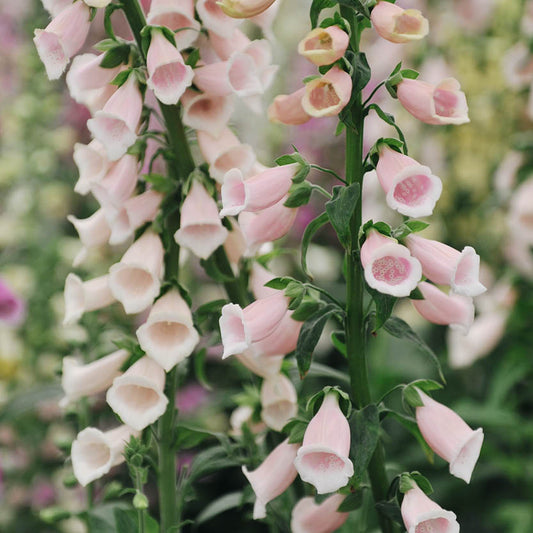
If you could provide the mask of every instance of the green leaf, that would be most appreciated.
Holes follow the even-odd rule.
[[[287,288],[287,287],[291,282],[295,281],[294,278],[288,277],[277,277],[279,278],[274,278],[266,283],[264,286],[267,287],[279,290],[283,290]]]
[[[219,472],[224,469],[241,465],[241,461],[237,458],[229,457],[227,447],[219,445],[219,446],[212,447],[197,454],[191,465],[189,472],[189,476],[185,483],[190,484],[214,472]]]
[[[208,275],[210,277],[215,281],[222,283],[234,281],[233,276],[223,273],[218,266],[215,255],[217,253],[215,252],[207,259],[201,259],[200,264]]]
[[[340,330],[332,332],[331,339],[332,343],[337,350],[345,357],[347,357],[346,343],[345,332]]]
[[[176,438],[174,444],[174,448],[177,450],[188,449],[193,448],[212,436],[212,434],[204,430],[186,426],[184,425],[178,425],[176,428]]]
[[[302,80],[303,84],[306,84],[313,80],[320,78],[320,76],[318,75],[311,75],[306,77]]]
[[[350,512],[358,509],[362,506],[363,500],[363,490],[356,490],[356,491],[347,495],[338,508],[336,512]]]
[[[164,175],[156,173],[152,173],[148,174],[144,174],[143,178],[146,182],[151,183],[154,190],[163,194],[169,194],[173,192],[176,188],[176,183],[168,177]]]
[[[411,477],[425,494],[429,496],[434,492],[431,484],[429,480],[418,471],[410,472]]]
[[[375,506],[376,510],[382,515],[403,526],[403,521],[400,508],[396,500],[394,499],[387,501],[381,501],[376,503]]]
[[[303,325],[299,335],[295,352],[299,372],[302,379],[307,373],[311,364],[313,352],[320,337],[323,329],[329,317],[334,314],[338,310],[336,306],[332,304],[328,304],[320,309],[310,317]]]
[[[107,504],[99,505],[87,511],[80,514],[80,517],[86,521],[88,529],[88,533],[117,533],[115,517],[114,512],[117,510],[123,510],[132,509],[126,503],[111,503]],[[136,528],[132,530],[135,531]]]
[[[390,317],[394,308],[395,303],[397,302],[398,298],[390,295],[384,294],[366,285],[366,289],[372,297],[375,304],[375,321],[373,327],[373,332],[375,332],[381,328]]]
[[[198,62],[200,58],[200,52],[198,48],[194,48],[192,52],[188,55],[186,60],[185,61],[186,65],[190,66],[194,68]]]
[[[414,408],[423,406],[423,401],[422,401],[418,392],[416,388],[407,386],[402,392],[402,397],[403,401],[409,405]]]
[[[283,205],[290,208],[295,208],[309,203],[310,198],[313,188],[311,184],[307,181],[303,181],[303,182],[292,186],[289,192],[289,196]]]
[[[412,69],[404,69],[400,71],[400,72],[403,78],[408,79],[417,79],[419,76],[419,72],[416,71]]]
[[[398,134],[400,140],[403,144],[404,148],[404,154],[408,155],[407,143],[402,131],[396,123],[393,115],[389,114],[384,111],[376,104],[370,104],[366,109],[367,114],[370,110],[374,110],[383,121],[395,128]]]
[[[425,229],[429,226],[429,223],[423,222],[425,221],[415,220],[409,220],[404,224],[414,233],[419,232]]]
[[[338,236],[340,242],[347,250],[351,244],[350,221],[356,208],[360,193],[359,187],[359,183],[354,183],[346,187],[339,186],[333,187],[333,198],[325,204],[327,215]]]
[[[318,23],[318,19],[320,14],[323,9],[334,7],[338,2],[335,0],[313,0],[311,5],[310,12],[310,17],[312,29],[316,27]]]
[[[359,482],[363,480],[368,466],[378,442],[380,426],[378,409],[376,405],[371,404],[353,414],[350,419],[351,435],[351,455],[354,461],[354,474]]]
[[[126,69],[128,70],[121,71],[111,82],[112,85],[115,85],[119,87],[123,85],[127,80],[130,75],[133,71],[132,69]]]
[[[304,299],[291,315],[291,318],[294,320],[303,322],[316,312],[320,306],[319,302],[313,299],[309,298],[304,298]]]
[[[137,510],[133,509],[124,509],[118,508],[114,510],[116,533],[131,533],[138,530],[138,523]],[[145,533],[159,533],[159,525],[155,520],[146,513],[144,514],[145,526]]]
[[[210,520],[215,517],[231,509],[239,507],[242,503],[243,499],[243,492],[233,492],[224,495],[216,499],[207,505],[196,517],[195,524],[199,525]]]
[[[353,87],[352,90],[352,95],[354,95],[368,84],[371,76],[371,71],[364,53],[359,52],[354,55],[352,62],[353,69],[352,78]]]
[[[127,65],[128,61],[130,52],[130,46],[127,44],[117,44],[117,45],[109,49],[105,52],[104,56],[99,65],[102,68],[110,69],[118,66],[123,63]]]
[[[111,17],[114,11],[122,8],[121,4],[110,3],[106,6],[104,14],[104,28],[107,34],[110,39],[115,41],[117,40],[114,32]]]
[[[329,222],[329,215],[325,212],[320,215],[309,223],[306,228],[303,235],[302,239],[301,260],[301,266],[304,273],[307,278],[312,279],[312,277],[308,270],[307,265],[306,257],[308,248],[312,238],[317,231],[323,226]]]
[[[408,298],[412,300],[423,300],[425,299],[422,292],[417,285],[409,295]]]
[[[300,417],[292,419],[283,427],[282,432],[288,435],[288,441],[290,444],[297,443],[301,443],[304,437],[305,431],[309,422],[309,419]]]
[[[195,376],[197,380],[202,386],[204,388],[208,390],[213,390],[207,379],[205,371],[206,363],[206,359],[207,351],[205,347],[194,354],[193,358],[194,366],[194,370]]]
[[[422,352],[430,357],[437,369],[440,378],[443,383],[446,383],[439,360],[435,353],[433,351],[405,321],[397,317],[390,317],[385,323],[383,327],[389,334],[397,338],[403,338],[415,344]]]

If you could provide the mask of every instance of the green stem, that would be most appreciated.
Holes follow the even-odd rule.
[[[145,516],[146,512],[145,509],[138,509],[137,513],[138,517],[138,523],[139,533],[145,533]],[[136,488],[141,494],[143,487],[140,475],[137,469],[135,482]]]
[[[231,301],[238,304],[242,307],[245,307],[249,302],[249,296],[244,281],[241,276],[236,277],[234,274],[223,246],[220,246],[214,253],[214,258],[219,269],[225,276],[233,278],[231,281],[225,281],[224,284],[225,289],[228,296]]]

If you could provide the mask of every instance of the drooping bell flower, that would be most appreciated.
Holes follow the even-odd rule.
[[[109,274],[109,286],[112,293],[117,300],[121,302],[127,314],[138,313],[150,306],[159,293],[164,269],[164,250],[159,236],[151,231],[147,231],[129,247],[119,262],[110,267]]]
[[[157,300],[151,310],[146,322],[138,328],[136,333],[141,347],[145,352],[168,372],[176,365],[191,354],[199,341],[199,336],[193,324],[191,311],[177,290],[173,289]]]
[[[232,98],[224,96],[217,96],[189,91],[186,91],[181,100],[183,108],[183,123],[193,129],[209,133],[213,138],[218,138],[227,126],[233,112],[234,107]]]
[[[397,96],[404,108],[416,118],[424,123],[438,125],[453,124],[457,125],[470,122],[465,94],[461,91],[459,82],[453,78],[448,78],[435,85],[414,79],[404,79],[397,85]]]
[[[90,363],[84,364],[79,361],[76,357],[67,356],[62,359],[62,376],[61,383],[65,396],[60,402],[60,406],[65,406],[74,401],[80,398],[93,395],[106,390],[110,387],[115,377],[121,374],[120,369],[129,356],[129,352],[121,349],[114,352]]]
[[[460,527],[453,512],[442,509],[438,504],[433,501],[414,483],[414,487],[407,491],[404,496],[401,507],[401,512],[405,527],[408,533],[436,532],[437,533],[459,533]]]
[[[224,13],[229,16],[237,19],[244,18],[249,18],[260,14],[268,9],[276,0],[222,0],[219,4]]]
[[[264,379],[261,389],[261,407],[262,405],[261,417],[268,427],[277,431],[281,431],[291,418],[296,417],[298,410],[297,394],[293,383],[283,373]]]
[[[73,324],[79,320],[84,313],[102,308],[107,306],[114,302],[115,298],[110,289],[109,282],[109,276],[105,275],[83,282],[77,275],[70,273],[67,277],[65,283],[64,295],[65,305],[65,313],[63,325],[68,325]]]
[[[449,408],[437,402],[420,390],[417,390],[424,405],[416,408],[416,420],[421,433],[427,443],[435,453],[449,463],[449,470],[451,474],[469,483],[474,468],[479,456],[484,437],[482,428],[473,431],[460,416]]]
[[[374,28],[381,37],[393,43],[404,43],[424,38],[429,33],[429,24],[427,19],[423,17],[420,11],[416,9],[404,9],[394,4],[384,1],[379,1],[376,6],[372,9],[371,16],[371,20]]]
[[[302,99],[302,106],[305,112],[314,117],[321,117],[338,115],[350,100],[352,89],[352,80],[350,75],[346,72],[335,66],[328,71],[324,76],[311,80],[305,87],[305,93]]]
[[[241,363],[253,373],[264,378],[272,377],[276,375],[280,372],[284,356],[282,355],[267,356],[261,355],[257,355],[251,350],[247,350],[239,354],[234,355],[239,361]]]
[[[318,494],[333,492],[346,485],[354,472],[353,464],[349,458],[350,444],[350,426],[338,403],[338,397],[336,393],[325,394],[321,407],[309,423],[305,432],[303,442],[295,460],[295,466],[302,480],[312,484],[316,489]]]
[[[265,338],[256,342],[252,343],[251,348],[252,352],[258,355],[271,356],[288,354],[296,349],[298,339],[303,323],[292,319],[292,311],[287,311],[284,316],[274,330]]]
[[[277,289],[264,286],[270,281],[276,277],[276,276],[265,268],[258,262],[253,262],[250,270],[249,281],[250,288],[253,294],[256,299],[264,298],[276,293]]]
[[[40,58],[44,65],[49,79],[54,80],[59,78],[65,69],[71,57],[75,55],[84,44],[90,28],[90,9],[83,1],[78,1],[63,9],[58,13],[44,30],[40,29],[35,29],[35,36],[33,40]]]
[[[266,429],[266,425],[262,422],[257,422],[253,420],[254,411],[252,407],[248,405],[240,405],[230,415],[229,423],[231,428],[229,432],[230,436],[243,436],[242,428],[245,423],[253,434],[258,434]]]
[[[110,163],[107,157],[105,148],[97,139],[91,141],[88,145],[77,143],[74,146],[73,158],[78,168],[79,174],[79,178],[73,190],[81,195],[87,195],[91,190],[92,186],[104,178],[109,169]]]
[[[223,359],[232,355],[241,353],[250,348],[251,344],[263,339],[273,332],[276,327],[284,317],[287,310],[288,302],[282,291],[277,291],[277,294],[256,301],[242,309],[238,304],[227,304],[223,307],[220,322],[222,341],[224,348]]]
[[[349,513],[345,512],[338,512],[337,509],[344,500],[345,496],[341,494],[333,494],[319,504],[315,503],[315,499],[311,497],[302,498],[295,506],[292,511],[291,518],[291,533],[332,533],[341,527],[348,519]]]
[[[123,453],[126,446],[132,436],[138,436],[138,432],[127,426],[123,425],[105,432],[93,427],[86,428],[80,432],[72,443],[71,458],[74,474],[79,483],[84,486],[108,473],[112,467],[126,461]]]
[[[427,320],[433,323],[441,325],[448,325],[452,328],[459,330],[463,335],[467,334],[473,322],[475,311],[473,301],[471,297],[453,293],[447,294],[428,282],[422,282],[417,285],[425,299],[420,300],[416,299],[411,300],[412,304],[421,315]]]
[[[450,285],[454,292],[473,297],[482,293],[487,289],[479,282],[479,272],[480,258],[472,247],[466,246],[461,252],[441,242],[424,238],[414,234],[410,234],[404,239],[412,255],[420,261],[423,274],[434,283]]]
[[[99,247],[107,243],[111,232],[105,215],[103,209],[100,209],[89,217],[84,219],[79,219],[72,215],[67,216],[67,220],[73,224],[78,234],[83,247],[74,259],[73,266],[79,266],[85,259],[89,250]]]
[[[287,125],[300,125],[306,123],[312,118],[311,115],[306,112],[302,105],[302,100],[306,92],[306,87],[304,87],[288,95],[278,95],[268,109],[268,120],[274,123],[279,123]]]
[[[298,53],[313,63],[318,66],[329,65],[342,58],[349,44],[349,35],[338,26],[331,26],[326,28],[315,28],[304,37],[298,44]]]
[[[25,315],[25,305],[22,299],[19,298],[12,290],[6,282],[0,279],[0,323],[8,324],[14,326],[21,324]]]
[[[239,28],[235,28],[232,34],[229,38],[223,37],[211,31],[208,32],[209,43],[220,60],[225,61],[236,51],[243,51],[250,45],[251,41]]]
[[[415,160],[384,145],[379,148],[379,159],[376,169],[377,176],[382,187],[386,194],[387,205],[391,208],[404,215],[415,218],[432,215],[434,207],[442,192],[442,182],[437,176],[433,175],[428,167],[421,165]]]
[[[365,279],[369,286],[380,292],[398,297],[408,296],[420,280],[422,273],[422,268],[419,261],[411,255],[408,249],[400,244],[394,239],[381,234],[373,228],[369,233],[361,249],[361,262],[364,269]]]
[[[153,90],[157,99],[165,104],[170,105],[177,104],[187,87],[191,85],[194,75],[193,70],[190,66],[185,64],[183,58],[175,45],[170,42],[160,31],[154,30],[151,34],[151,41],[147,55],[147,67],[148,75],[147,84],[149,88]]]
[[[59,13],[72,4],[72,0],[42,0],[42,5],[49,13],[52,17],[56,17]]]
[[[106,396],[107,402],[113,411],[129,426],[136,430],[140,431],[157,420],[165,412],[168,400],[164,393],[165,379],[165,370],[150,357],[144,356],[135,363],[122,375],[114,379],[113,384],[109,389]]]
[[[228,230],[221,223],[216,203],[199,182],[194,182],[183,204],[181,211],[180,228],[174,233],[174,238],[178,244],[190,250],[198,257],[206,260],[218,247],[223,244],[228,234]]]
[[[196,4],[196,9],[205,28],[221,36],[221,37],[230,38],[234,30],[242,21],[235,18],[230,17],[224,12],[219,4],[216,0],[198,0]]]
[[[267,169],[249,178],[245,179],[241,171],[237,168],[231,170],[226,173],[221,191],[223,208],[220,212],[221,217],[238,214],[242,211],[257,212],[272,206],[281,200],[288,192],[293,183],[292,180],[301,167],[299,162]]]
[[[287,438],[273,450],[265,459],[259,467],[252,471],[243,466],[242,471],[250,483],[256,496],[256,501],[254,505],[253,516],[254,520],[260,519],[266,517],[266,505],[272,500],[284,492],[292,483],[296,477],[297,472],[294,466],[294,461],[300,444],[289,444]]]
[[[132,74],[122,86],[118,88],[105,105],[102,110],[96,112],[93,118],[87,120],[87,127],[94,137],[102,143],[110,160],[115,161],[124,155],[129,147],[134,144],[137,137],[137,129],[142,111],[143,99],[134,75]]]

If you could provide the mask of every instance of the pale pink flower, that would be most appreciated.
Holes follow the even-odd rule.
[[[306,87],[303,87],[295,92],[288,95],[278,95],[268,109],[268,119],[274,123],[279,123],[287,125],[298,125],[303,124],[310,120],[312,116],[306,112],[302,105],[302,100],[306,92]]]
[[[229,421],[231,429],[229,433],[233,436],[242,436],[242,427],[245,423],[253,434],[260,433],[266,429],[266,425],[262,422],[254,422],[253,417],[254,411],[252,407],[248,405],[243,405],[238,407],[231,413]]]
[[[448,78],[435,85],[413,79],[404,79],[397,85],[397,96],[404,108],[417,119],[425,123],[438,125],[451,124],[459,125],[469,122],[467,104],[465,94],[461,91],[459,82],[453,78]]]
[[[135,141],[137,137],[137,129],[143,108],[143,99],[134,75],[130,75],[125,83],[117,89],[101,110],[96,112],[93,118],[88,120],[87,126],[92,135],[105,146],[109,160],[115,161],[120,158]]]
[[[292,483],[296,477],[297,472],[294,466],[294,461],[300,444],[289,444],[287,438],[273,450],[265,459],[259,467],[252,471],[248,471],[246,467],[241,468],[251,485],[256,497],[253,514],[254,519],[266,518],[266,505],[272,500],[284,492]]]
[[[239,225],[236,221],[232,221],[232,230],[228,234],[227,238],[223,245],[229,261],[235,272],[237,272],[239,264],[247,249],[245,238],[241,230]]]
[[[93,185],[103,179],[109,169],[110,163],[107,157],[105,148],[97,139],[91,141],[88,145],[77,143],[74,146],[74,151],[73,158],[78,168],[79,174],[79,178],[73,190],[81,195],[85,195],[89,193]]]
[[[425,440],[435,453],[449,463],[449,470],[451,474],[469,483],[474,468],[479,456],[484,437],[482,428],[473,431],[461,417],[449,408],[437,402],[421,391],[417,390],[424,405],[416,408],[416,418],[418,426]]]
[[[379,1],[377,5],[372,9],[371,16],[371,20],[375,30],[383,38],[394,43],[404,43],[424,38],[429,33],[429,24],[426,18],[422,16],[421,12],[416,9],[404,9],[394,4],[384,1]]]
[[[67,216],[67,220],[73,224],[78,234],[83,247],[74,259],[73,266],[79,266],[85,259],[89,250],[99,247],[107,243],[111,234],[109,226],[103,210],[101,208],[89,217],[84,219],[79,219],[72,215]]]
[[[380,148],[379,160],[376,169],[378,179],[383,189],[387,195],[386,200],[389,207],[404,215],[415,218],[431,215],[436,203],[442,193],[442,183],[439,177],[432,174],[429,167],[421,165],[415,160],[386,146]]]
[[[469,0],[465,2],[461,0],[455,0],[453,4],[456,15],[455,19],[459,23],[460,27],[472,32],[480,32],[484,30],[490,25],[496,4],[495,0]],[[522,20],[527,19],[524,15]]]
[[[6,282],[0,279],[0,323],[8,324],[14,326],[20,325],[24,319],[25,315],[25,305],[22,299],[19,298],[12,290]]]
[[[261,407],[262,405],[261,417],[268,427],[277,431],[281,431],[291,418],[296,417],[298,410],[297,394],[293,383],[283,373],[264,379],[261,389]]]
[[[303,322],[293,320],[291,316],[293,311],[287,311],[285,315],[273,331],[265,338],[256,342],[252,343],[251,348],[256,355],[271,356],[288,354],[296,349],[298,338]]]
[[[186,91],[181,100],[183,108],[183,123],[191,128],[208,133],[213,137],[218,138],[227,126],[233,112],[234,107],[233,102],[231,97],[223,96],[216,96],[190,91]]]
[[[41,0],[44,8],[49,12],[52,17],[56,17],[59,13],[72,4],[72,0]]]
[[[527,87],[533,80],[533,58],[528,46],[523,42],[519,42],[507,51],[502,58],[502,68],[505,80],[509,86],[515,89],[519,89]]]
[[[348,456],[350,449],[350,426],[338,404],[338,397],[336,393],[325,394],[321,407],[309,423],[304,435],[303,443],[297,454],[294,464],[302,480],[312,484],[316,489],[318,494],[333,492],[346,485],[354,472],[353,465]]]
[[[437,533],[459,533],[460,527],[456,520],[456,516],[453,512],[442,509],[438,504],[434,502],[415,484],[412,488],[405,493],[401,507],[401,512],[404,523],[408,533],[436,532]]]
[[[206,260],[216,249],[224,243],[228,234],[227,229],[222,225],[215,200],[211,197],[199,182],[194,182],[183,204],[181,212],[180,227],[174,234],[174,238],[178,244],[190,250],[197,256]]]
[[[229,37],[223,37],[211,31],[208,32],[210,44],[220,60],[225,61],[230,58],[235,51],[243,51],[250,45],[251,41],[239,28],[235,28],[231,36]]]
[[[441,242],[424,238],[414,234],[409,234],[405,240],[411,254],[419,260],[422,266],[422,271],[425,276],[436,284],[450,285],[454,292],[473,297],[482,293],[487,289],[479,282],[479,272],[480,258],[472,247],[466,246],[461,252]]]
[[[41,60],[44,64],[47,74],[50,80],[58,79],[65,69],[71,57],[76,54],[83,45],[89,32],[90,24],[90,14],[89,7],[83,2],[79,1],[72,4],[59,12],[44,30],[40,29],[35,30],[34,42]]]
[[[248,20],[252,22],[259,27],[262,31],[264,36],[272,42],[276,40],[274,35],[272,31],[272,26],[277,16],[281,2],[275,2],[267,9],[259,14],[249,18]]]
[[[361,249],[361,262],[364,269],[365,279],[369,286],[380,292],[398,297],[408,296],[420,280],[422,273],[422,268],[419,261],[411,255],[408,249],[400,244],[394,239],[386,236],[373,229],[369,233]]]
[[[307,83],[305,87],[305,93],[301,101],[304,111],[314,117],[321,117],[338,115],[350,100],[352,88],[352,80],[350,75],[346,72],[335,66],[328,71],[324,76],[314,79]]]
[[[331,26],[326,28],[316,28],[312,30],[298,43],[298,53],[316,65],[319,66],[332,64],[343,56],[349,44],[349,38],[348,34],[337,26]]]
[[[533,244],[533,178],[529,178],[520,184],[513,194],[510,201],[509,208],[508,223],[509,229],[512,235],[519,240],[530,245]]]
[[[349,515],[347,512],[338,512],[337,509],[344,500],[345,496],[341,494],[333,494],[319,504],[315,503],[314,497],[306,497],[301,499],[295,506],[292,511],[291,518],[291,533],[332,533],[340,528],[346,521]]]
[[[276,0],[222,0],[219,4],[226,15],[236,18],[249,18],[260,14],[268,9]]]
[[[261,377],[266,378],[274,376],[280,372],[284,356],[282,355],[267,356],[261,355],[256,355],[250,348],[240,354],[235,354],[235,356],[239,361],[242,364],[253,373]]]
[[[249,281],[250,288],[253,294],[256,299],[264,298],[277,293],[276,289],[265,287],[266,283],[277,277],[257,262],[253,262],[250,270]]]
[[[230,38],[234,29],[242,22],[239,20],[226,15],[219,4],[216,0],[198,0],[196,4],[196,9],[200,17],[205,28],[223,37]]]

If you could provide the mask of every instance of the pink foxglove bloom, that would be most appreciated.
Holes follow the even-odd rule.
[[[447,533],[459,533],[460,527],[453,512],[442,509],[438,504],[434,502],[416,485],[405,493],[401,508],[401,513],[407,533],[420,533],[424,532]]]
[[[432,174],[430,168],[421,165],[415,160],[384,145],[380,150],[379,161],[376,167],[377,176],[382,187],[386,194],[387,205],[391,208],[404,215],[415,218],[431,215],[436,203],[442,193],[442,183],[439,177]]]
[[[107,306],[114,302],[115,298],[110,290],[108,274],[88,281],[83,282],[77,275],[70,273],[66,279],[64,292],[65,308],[65,313],[63,325],[68,325],[73,324],[78,321],[85,312],[97,310]]]
[[[251,344],[261,340],[271,334],[283,318],[287,310],[288,300],[280,290],[276,294],[256,301],[242,309],[238,304],[226,304],[222,309],[222,314],[220,320],[220,330],[224,348],[223,359],[232,355],[241,353],[250,348]]]
[[[242,427],[245,423],[253,434],[258,434],[266,429],[266,425],[262,422],[254,422],[253,418],[254,410],[249,405],[242,405],[235,409],[230,416],[229,422],[231,429],[229,434],[233,436],[242,436]]]
[[[371,16],[372,23],[377,33],[383,38],[394,43],[403,43],[424,38],[429,33],[429,24],[426,18],[416,9],[404,9],[394,4],[384,1],[379,1],[377,5],[372,9]]]
[[[138,313],[150,306],[159,293],[164,269],[164,250],[159,236],[151,231],[146,231],[138,240],[133,243],[123,256],[119,263],[114,264],[109,271],[109,286],[115,298],[121,302],[127,314]]]
[[[213,137],[218,138],[227,126],[233,112],[234,107],[233,102],[231,97],[219,96],[213,96],[208,94],[196,93],[190,91],[186,91],[181,100],[183,108],[183,123],[193,129],[209,133]]]
[[[419,261],[411,255],[408,249],[398,243],[395,239],[385,236],[373,229],[369,233],[366,240],[361,249],[361,260],[364,271],[365,279],[369,286],[380,292],[398,297],[408,296],[418,283],[422,275],[422,268]]]
[[[103,209],[100,209],[86,219],[79,219],[70,214],[67,218],[74,226],[78,234],[83,247],[81,251],[76,256],[72,266],[79,266],[85,259],[89,250],[102,246],[108,242],[111,232],[105,215]]]
[[[25,315],[25,306],[23,302],[1,278],[0,281],[0,324],[2,323],[16,326],[21,324]]]
[[[93,140],[87,145],[79,143],[75,143],[73,158],[78,168],[79,174],[79,178],[73,190],[82,195],[88,194],[91,190],[92,186],[102,180],[105,176],[109,168],[110,163],[106,154],[105,148],[98,140]]]
[[[441,325],[448,325],[452,328],[459,330],[463,335],[467,334],[473,322],[475,313],[473,301],[471,297],[453,293],[447,294],[443,292],[435,286],[426,282],[422,282],[417,285],[425,298],[421,300],[415,299],[411,301],[416,310],[427,320],[433,323]]]
[[[218,183],[223,183],[224,175],[230,170],[234,168],[239,168],[244,176],[248,176],[252,170],[256,161],[256,157],[252,147],[247,144],[241,144],[238,138],[226,127],[217,138],[208,133],[203,131],[198,131],[198,146],[203,156],[209,165],[209,173]]]
[[[328,71],[324,76],[311,80],[305,87],[305,93],[302,99],[302,106],[306,113],[314,117],[321,117],[338,115],[350,100],[352,88],[352,80],[350,75],[346,72],[335,66]]]
[[[345,498],[343,494],[333,494],[319,504],[315,503],[314,497],[305,497],[298,502],[293,509],[291,520],[291,533],[332,533],[338,530],[347,520],[349,513],[336,511]]]
[[[239,361],[242,364],[253,373],[264,378],[272,377],[276,375],[280,372],[284,356],[281,355],[273,356],[255,355],[250,349],[240,354],[236,354],[235,356]]]
[[[155,26],[165,26],[173,31],[180,30],[175,33],[176,45],[179,51],[187,48],[194,43],[199,35],[201,27],[199,22],[195,19],[194,12],[194,0],[152,0],[147,18],[148,24]]]
[[[350,449],[350,426],[338,404],[338,397],[336,393],[330,393],[324,397],[321,407],[309,423],[304,435],[303,443],[297,454],[295,461],[296,468],[302,480],[312,484],[316,489],[318,494],[333,492],[346,485],[354,472],[353,465],[348,456]]]
[[[148,87],[153,90],[158,100],[168,105],[177,104],[187,87],[191,85],[194,75],[193,70],[190,66],[186,65],[179,51],[161,32],[156,30],[152,32],[151,42],[147,53]]]
[[[231,38],[234,30],[241,22],[241,21],[231,17],[224,13],[219,4],[216,0],[198,0],[196,4],[196,8],[204,27],[214,33],[226,38]]]
[[[112,467],[126,461],[123,453],[126,446],[132,436],[138,436],[138,432],[127,426],[123,425],[105,432],[93,427],[86,428],[80,432],[72,443],[71,458],[74,474],[79,483],[84,486],[108,473]]]
[[[404,79],[397,85],[397,96],[404,108],[416,118],[424,123],[438,125],[453,124],[457,125],[469,122],[467,104],[465,94],[461,91],[459,82],[453,78],[448,78],[435,85],[413,79]]]
[[[302,39],[298,45],[298,53],[316,65],[319,66],[332,64],[339,59],[344,56],[349,43],[349,38],[348,34],[337,26],[332,26],[325,28],[316,28],[309,32],[304,39]]]
[[[306,112],[302,105],[302,100],[306,92],[306,88],[304,87],[297,91],[288,95],[278,95],[268,109],[268,118],[271,122],[289,125],[298,125],[306,123],[312,118],[311,115]]]
[[[276,0],[222,0],[219,4],[224,13],[229,16],[235,18],[249,18],[260,14],[268,9]]]
[[[62,378],[61,383],[65,396],[60,403],[61,406],[65,406],[74,401],[80,398],[93,395],[106,390],[111,386],[114,378],[121,374],[120,370],[122,366],[129,357],[129,353],[125,350],[118,350],[112,353],[90,363],[86,364],[81,363],[78,358],[67,356],[62,359]]]
[[[206,259],[220,246],[224,243],[228,234],[228,230],[221,223],[216,202],[199,182],[194,182],[183,204],[181,212],[180,228],[174,233],[174,238],[178,244],[190,250],[198,257]]]
[[[241,468],[251,485],[256,497],[253,514],[254,519],[266,518],[266,505],[272,500],[283,493],[292,483],[296,477],[297,472],[294,466],[294,461],[300,444],[289,444],[287,438],[273,450],[265,459],[259,467],[252,471],[248,471],[246,467]]]
[[[424,238],[414,234],[406,236],[406,243],[412,255],[420,261],[423,274],[434,283],[450,285],[454,292],[473,297],[483,293],[487,289],[479,282],[479,272],[480,258],[472,247],[466,246],[461,252],[441,242]]]
[[[88,119],[87,126],[92,135],[104,145],[109,159],[115,161],[125,154],[128,148],[133,145],[137,137],[137,129],[142,111],[143,99],[134,75],[130,75],[127,80],[109,99],[101,111],[97,111],[92,119]]]
[[[43,7],[49,12],[52,17],[56,17],[59,13],[72,4],[72,0],[42,0]]]
[[[268,427],[277,431],[281,431],[291,418],[296,417],[298,410],[297,394],[293,383],[283,374],[279,374],[264,380],[261,389],[261,407],[262,405],[261,417]]]
[[[224,244],[224,249],[233,268],[236,272],[238,270],[238,266],[241,259],[244,255],[247,249],[247,247],[244,236],[237,222],[233,221],[232,224],[232,229],[228,234],[228,236]]]
[[[267,169],[252,177],[245,179],[241,171],[237,168],[231,170],[226,173],[221,191],[223,208],[220,212],[221,217],[238,214],[242,211],[257,212],[272,206],[281,200],[288,192],[293,183],[292,180],[301,167],[299,163],[289,164]]]
[[[90,28],[90,9],[83,1],[77,1],[59,12],[44,30],[36,29],[34,40],[38,54],[46,69],[49,80],[58,79],[65,69],[71,57],[75,55],[84,44]]]
[[[416,418],[418,426],[425,440],[435,453],[449,463],[449,470],[451,474],[469,483],[474,468],[479,456],[484,437],[482,428],[473,431],[461,417],[449,408],[437,402],[423,392],[418,390],[423,406],[416,407]]]
[[[284,197],[276,204],[257,213],[243,212],[239,215],[238,221],[246,242],[248,253],[253,254],[262,244],[276,240],[287,234],[294,222],[298,210],[294,208],[290,208],[283,205],[288,197]]]
[[[291,318],[292,311],[287,311],[285,315],[270,335],[259,341],[252,343],[251,349],[255,354],[267,356],[284,355],[288,354],[296,349],[298,338],[303,322],[296,321]]]
[[[270,272],[260,264],[258,262],[254,262],[251,267],[249,279],[250,288],[253,294],[256,299],[264,298],[277,293],[277,289],[270,288],[265,286],[268,282],[275,278],[276,276]]]
[[[199,336],[194,326],[190,309],[177,290],[173,289],[157,300],[151,310],[147,320],[136,332],[140,345],[149,357],[153,359],[168,372],[178,363],[182,361],[192,353],[199,341]]]
[[[533,244],[533,208],[531,199],[533,198],[533,178],[529,178],[521,184],[514,192],[509,205],[509,211],[508,224],[511,232],[515,235],[522,241],[529,244]]]
[[[235,28],[230,38],[222,37],[216,33],[208,32],[209,42],[219,59],[225,61],[230,58],[235,51],[243,51],[250,45],[251,41],[239,28]]]
[[[168,400],[164,393],[165,379],[165,371],[150,357],[145,356],[132,365],[124,374],[114,379],[112,387],[107,392],[106,399],[111,408],[125,423],[135,430],[140,431],[154,422],[165,412]]]

